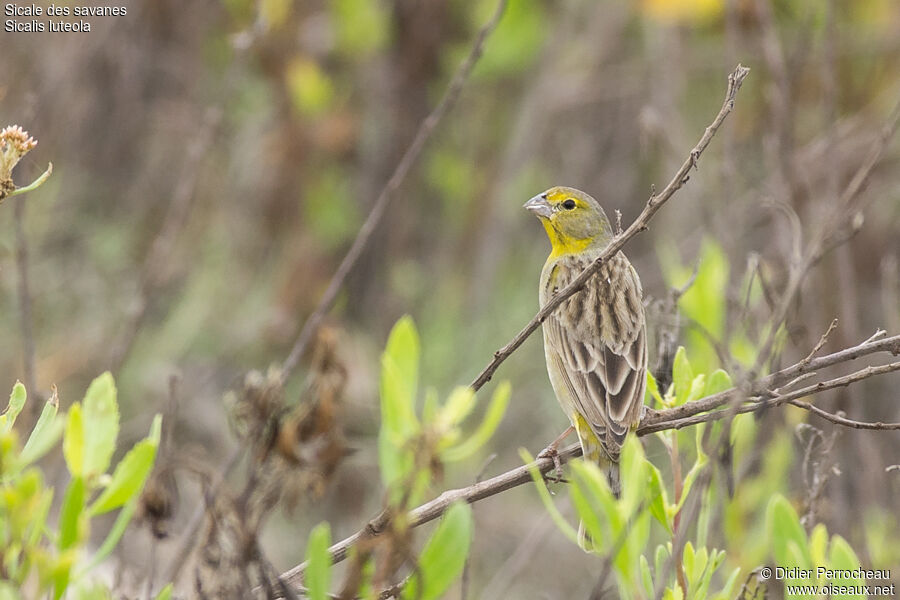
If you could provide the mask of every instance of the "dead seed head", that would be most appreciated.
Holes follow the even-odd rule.
[[[37,145],[37,141],[32,138],[19,125],[11,125],[0,130],[0,202],[16,189],[11,176],[13,169],[23,156]]]

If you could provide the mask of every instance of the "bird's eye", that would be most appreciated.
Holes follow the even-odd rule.
[[[573,210],[576,206],[576,201],[570,198],[566,200],[562,203],[562,207],[566,209],[567,210]]]

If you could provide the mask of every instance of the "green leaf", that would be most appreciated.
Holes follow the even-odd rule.
[[[422,413],[422,421],[426,423],[433,423],[436,417],[439,409],[439,399],[437,390],[430,387],[426,391],[424,397]]]
[[[316,117],[325,113],[333,103],[335,92],[334,83],[328,73],[315,61],[301,55],[288,62],[285,72],[285,82],[288,94],[294,108],[304,117]]]
[[[705,384],[706,376],[703,374],[699,374],[694,377],[691,383],[690,391],[686,402],[691,402],[703,397],[705,389]]]
[[[766,520],[769,543],[776,564],[796,566],[803,569],[812,569],[812,560],[809,552],[806,534],[793,507],[782,495],[776,494],[770,501],[767,508]],[[790,544],[795,545],[800,554],[797,562],[790,549]]]
[[[698,547],[706,547],[709,530],[713,512],[717,507],[715,500],[715,492],[717,488],[711,485],[706,487],[705,490],[701,491],[703,495],[697,519],[697,533],[696,542]]]
[[[369,0],[334,0],[326,5],[330,7],[332,28],[336,29],[337,47],[343,54],[355,61],[372,53],[385,45],[390,36],[392,22],[390,17],[391,13],[387,5]]]
[[[708,552],[704,546],[696,550],[694,554],[694,558],[692,567],[689,570],[688,578],[694,585],[696,589],[702,582],[704,572],[706,571],[709,559]]]
[[[70,473],[74,476],[79,476],[83,474],[84,438],[84,431],[81,405],[76,402],[69,410],[67,418],[63,443],[63,453]]]
[[[440,411],[438,419],[443,427],[451,427],[459,424],[464,420],[475,406],[475,392],[470,388],[465,386],[461,386],[454,389],[451,393],[447,401]]]
[[[733,447],[733,453],[735,464],[738,465],[743,461],[748,458],[753,450],[758,427],[755,415],[750,413],[736,415],[732,422],[730,433],[730,442]]]
[[[389,390],[399,397],[402,409],[412,415],[418,381],[418,372],[420,357],[420,345],[418,333],[412,320],[409,316],[403,316],[395,325],[390,333],[382,360],[383,364],[389,363],[396,368],[396,379],[391,379],[387,382],[382,381],[382,385],[388,384],[393,387]]]
[[[105,372],[94,380],[90,385],[83,401],[84,430],[91,433],[84,438],[84,474],[88,477],[105,473],[109,467],[119,430],[119,415],[117,403],[117,393],[113,377],[109,372]]]
[[[644,590],[645,596],[649,598],[654,596],[654,586],[649,564],[643,553],[640,557],[640,569],[642,585]]]
[[[860,563],[856,554],[844,538],[839,535],[832,536],[829,554],[829,568],[836,570],[856,570],[860,569]],[[860,578],[836,578],[832,580],[835,585],[842,586],[852,586],[858,589],[865,585],[865,581]],[[864,599],[865,595],[849,594],[833,594],[831,598],[838,599]]]
[[[622,499],[621,503],[624,510],[624,518],[630,518],[646,498],[646,488],[649,481],[644,467],[647,463],[640,440],[634,435],[628,435],[626,439],[621,452]]]
[[[685,478],[682,490],[682,494],[675,508],[675,513],[679,512],[682,508],[698,475],[706,464],[708,459],[704,457],[695,462]]]
[[[17,588],[10,583],[4,581],[0,581],[0,600],[20,600],[21,598],[17,589]]]
[[[26,537],[26,543],[33,547],[38,544],[45,529],[47,518],[52,502],[54,494],[53,487],[43,490],[40,499],[34,512],[31,517],[31,521],[29,525],[29,531]]]
[[[331,542],[330,526],[326,521],[318,525],[311,531],[307,546],[306,559],[308,566],[305,572],[305,581],[307,588],[307,594],[310,600],[327,600],[331,581],[332,560],[328,550]]]
[[[119,513],[113,525],[104,541],[95,553],[88,564],[82,568],[78,575],[79,578],[94,568],[98,565],[110,555],[126,530],[137,507],[139,497],[135,497],[125,505]]]
[[[155,600],[171,600],[173,592],[173,584],[169,583],[163,588],[155,598]]]
[[[70,580],[70,572],[76,558],[76,554],[74,548],[60,554],[55,563],[51,563],[51,567],[50,578],[53,582],[54,590],[53,599],[59,600],[66,591]]]
[[[826,564],[826,553],[828,542],[828,534],[826,526],[820,522],[812,530],[809,537],[809,547],[812,563],[816,565],[822,565]]]
[[[703,397],[710,396],[729,389],[733,386],[730,376],[723,369],[718,369],[710,374],[706,381],[705,389],[703,393]]]
[[[9,398],[8,406],[3,415],[3,419],[0,423],[0,433],[11,430],[15,422],[17,417],[21,412],[25,404],[27,396],[25,387],[20,381],[16,381]]]
[[[157,443],[148,438],[135,444],[133,448],[126,454],[116,467],[110,483],[88,510],[92,517],[119,508],[141,492],[148,476],[152,469],[157,449]]]
[[[70,482],[66,492],[60,512],[58,546],[59,550],[65,550],[75,545],[79,538],[80,521],[84,512],[85,498],[85,485],[82,477],[76,476]]]
[[[596,475],[591,470],[574,467],[575,463],[581,463],[581,461],[572,461],[572,468],[573,478],[569,489],[572,502],[581,521],[581,525],[590,537],[591,543],[590,551],[602,553],[609,544],[609,540],[615,535],[611,532],[612,520],[609,515],[605,513],[605,506],[614,506],[607,486],[606,491],[610,498],[610,502],[606,505],[599,502],[586,479]],[[605,480],[605,475],[598,475]],[[600,489],[604,489],[601,483]]]
[[[682,555],[682,563],[686,578],[687,576],[689,582],[693,581],[692,574],[695,569],[695,554],[693,545],[689,539],[685,544]]]
[[[505,414],[511,394],[511,386],[507,380],[498,385],[489,404],[483,419],[474,433],[464,441],[458,445],[449,449],[442,454],[442,459],[446,462],[458,461],[469,457],[488,442],[495,432]]]
[[[677,401],[675,405],[680,405],[685,403],[690,395],[691,388],[694,377],[686,352],[683,346],[679,346],[674,359],[673,370],[673,380],[675,393]]]
[[[655,400],[657,406],[662,406],[663,402],[663,399],[660,393],[656,379],[649,369],[646,371],[647,377],[647,382],[645,390],[645,398],[644,402],[649,406],[653,406],[655,404],[651,400]]]
[[[162,415],[157,413],[152,421],[150,431],[147,438],[158,446],[161,439]]]
[[[441,597],[451,584],[461,573],[467,558],[472,535],[472,508],[464,502],[456,502],[448,509],[434,533],[425,545],[419,557],[417,573],[411,578],[402,595],[403,599],[433,600]]]
[[[650,498],[649,509],[652,516],[664,527],[670,535],[674,534],[673,528],[674,524],[666,508],[668,504],[667,492],[663,483],[661,474],[657,467],[648,461],[647,465],[648,481],[648,493]]]
[[[64,426],[62,420],[56,419],[58,408],[58,399],[55,392],[44,406],[37,422],[22,450],[20,457],[24,466],[38,460],[46,454],[57,442],[62,433]]]
[[[624,519],[618,504],[609,487],[606,473],[595,463],[582,460],[577,460],[570,463],[572,473],[574,477],[575,485],[581,488],[590,502],[592,511],[604,517],[608,527],[608,532],[604,532],[605,537],[618,536],[624,524]]]
[[[663,600],[684,600],[684,595],[682,590],[680,586],[676,586],[673,588],[666,588],[663,595]]]
[[[665,545],[661,544],[656,547],[654,558],[654,571],[658,577],[663,577],[663,573],[665,568],[666,562],[671,554],[671,542],[669,542]]]
[[[529,472],[536,485],[538,492],[544,506],[559,529],[568,539],[574,543],[578,544],[578,536],[576,531],[567,521],[554,504],[541,472],[534,463],[534,459],[524,448],[520,448],[519,455],[528,467]]]
[[[381,390],[381,411],[382,425],[379,432],[379,462],[383,483],[388,487],[404,476],[413,463],[405,442],[420,428],[414,409],[419,359],[419,341],[414,325],[409,317],[402,317],[392,330],[382,357]]]
[[[734,597],[734,589],[738,582],[738,579],[740,575],[740,567],[733,569],[721,591],[713,596],[713,600],[732,600]]]

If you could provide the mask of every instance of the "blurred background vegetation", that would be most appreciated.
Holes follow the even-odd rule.
[[[132,0],[126,17],[95,18],[88,34],[4,34],[0,41],[0,124],[20,123],[40,142],[16,170],[22,185],[54,163],[54,175],[26,199],[23,221],[28,247],[36,361],[28,393],[58,384],[62,407],[71,404],[99,372],[112,368],[119,388],[123,448],[140,439],[169,400],[169,378],[177,374],[179,405],[173,440],[174,454],[217,473],[236,444],[221,397],[249,371],[282,361],[389,175],[495,5],[492,0],[235,0],[191,2]],[[555,183],[586,189],[627,224],[639,213],[652,187],[665,184],[720,106],[726,76],[738,61],[753,68],[732,114],[682,191],[626,249],[642,278],[652,337],[674,317],[653,307],[699,265],[700,276],[680,301],[679,340],[703,373],[728,364],[709,338],[725,342],[736,364],[751,363],[770,310],[768,296],[783,289],[797,231],[815,226],[858,167],[897,100],[900,77],[900,4],[892,0],[694,0],[588,1],[512,0],[454,110],[442,121],[348,281],[329,320],[348,379],[343,410],[348,445],[354,450],[321,493],[268,520],[261,543],[279,571],[302,561],[307,533],[316,522],[330,520],[334,540],[352,534],[382,505],[377,463],[379,355],[391,326],[405,313],[414,316],[422,341],[421,381],[445,396],[455,385],[466,384],[537,310],[537,280],[548,248],[541,226],[520,208],[525,200]],[[788,317],[781,364],[805,357],[835,316],[841,321],[825,350],[857,344],[879,328],[900,332],[900,144],[892,144],[870,180],[862,229],[813,269]],[[596,564],[557,533],[531,486],[477,504],[467,597],[588,597]],[[818,518],[850,541],[869,568],[900,567],[896,508],[900,479],[883,469],[900,461],[898,434],[845,430],[832,455],[839,469],[820,501]],[[763,539],[755,535],[767,497],[777,490],[799,501],[804,493],[800,461],[807,443],[794,428],[808,416],[792,409],[762,415],[753,451],[734,470],[744,483],[713,541],[735,566],[764,560]],[[507,414],[488,449],[447,471],[438,488],[471,484],[491,456],[488,475],[521,464],[517,447],[537,452],[567,426],[547,381],[540,338],[534,335],[499,371],[514,390]],[[19,196],[0,206],[0,390],[26,379],[20,329],[13,208]],[[818,401],[863,420],[899,421],[896,375],[829,393]],[[192,479],[178,475],[180,499],[174,523],[185,524],[201,497]],[[124,564],[140,564],[146,542],[137,537],[118,551]],[[304,386],[301,372],[288,383],[287,396],[296,398]],[[664,459],[663,447],[649,441],[647,457]],[[552,569],[532,568],[559,554]]]

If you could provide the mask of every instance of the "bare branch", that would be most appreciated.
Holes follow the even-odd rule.
[[[169,266],[173,249],[180,233],[187,223],[194,200],[201,162],[215,137],[215,133],[223,116],[221,109],[208,109],[201,130],[195,134],[187,150],[184,166],[171,198],[161,228],[153,241],[143,264],[139,277],[139,287],[134,310],[122,328],[117,340],[113,343],[109,361],[110,371],[118,372],[127,359],[140,332],[155,292],[161,283],[162,271]]]
[[[809,362],[821,349],[825,344],[829,336],[837,326],[838,322],[838,318],[834,318],[826,331],[822,335],[817,343],[812,350],[802,362],[804,364]]]
[[[833,239],[845,223],[852,220],[851,216],[863,208],[857,200],[874,168],[879,162],[884,151],[893,137],[900,123],[900,102],[898,102],[888,119],[881,129],[880,135],[871,148],[866,158],[842,193],[830,214],[821,227],[811,237],[800,263],[791,266],[788,283],[777,305],[770,323],[769,331],[760,349],[752,372],[756,374],[770,357],[780,325],[785,321],[789,309],[799,291],[807,273],[828,251],[834,248]]]
[[[840,412],[836,414],[828,412],[807,402],[796,400],[792,400],[788,403],[813,413],[833,423],[847,427],[856,429],[875,430],[900,430],[900,423],[864,422],[852,420],[846,417]]]
[[[412,142],[405,152],[390,178],[380,193],[347,253],[334,274],[317,306],[305,322],[294,345],[282,366],[282,376],[285,381],[296,367],[322,321],[332,307],[346,278],[355,265],[383,216],[395,193],[402,183],[435,129],[445,115],[455,104],[463,87],[482,53],[486,39],[496,28],[504,12],[508,0],[499,0],[495,11],[491,18],[478,32],[468,56],[459,67],[440,102],[421,123]]]
[[[22,197],[16,202],[14,210],[16,250],[16,263],[20,316],[20,327],[22,342],[23,366],[26,389],[32,394],[37,392],[35,374],[35,349],[32,313],[32,297],[30,287],[29,266],[28,262],[29,256],[28,236],[25,231],[26,198]],[[36,417],[40,404],[35,402],[31,414]]]

